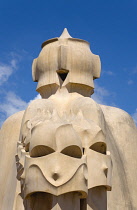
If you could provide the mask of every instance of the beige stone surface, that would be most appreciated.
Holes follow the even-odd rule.
[[[105,126],[105,122],[102,110],[91,98],[86,98],[77,93],[69,93],[66,88],[66,91],[59,91],[57,94],[53,95],[48,99],[39,99],[32,102],[25,111],[21,127],[20,140],[18,144],[18,152],[19,162],[23,165],[24,169],[23,175],[19,173],[18,177],[22,180],[22,186],[24,194],[24,199],[35,192],[42,192],[49,193],[55,196],[59,196],[71,192],[76,192],[80,195],[77,198],[78,200],[86,198],[91,189],[100,186],[100,193],[102,190],[102,197],[106,198],[106,191],[111,189],[111,175],[112,165],[110,156],[107,151]],[[64,97],[64,103],[61,102]],[[105,207],[107,204],[105,200]]]
[[[20,112],[7,119],[0,131],[0,210],[7,210],[93,210],[122,210],[137,209],[137,184],[136,180],[137,168],[137,129],[131,117],[125,112],[117,108],[100,105],[89,97],[94,91],[94,87],[93,80],[100,76],[100,61],[99,56],[93,54],[90,50],[89,43],[83,40],[72,38],[65,29],[61,36],[44,42],[38,58],[34,59],[32,67],[33,80],[38,82],[37,91],[41,94],[42,99],[35,100],[30,103],[25,111]]]
[[[51,94],[55,93],[60,86],[65,87],[66,85],[69,92],[79,92],[86,95],[90,96],[93,91],[94,86],[93,79],[100,77],[100,61],[99,56],[93,54],[90,50],[88,42],[80,39],[76,39],[71,37],[68,33],[66,29],[65,29],[62,35],[58,38],[53,39],[46,41],[42,44],[42,49],[38,57],[39,58],[34,59],[32,69],[33,80],[38,82],[37,91],[45,98],[49,97]]]
[[[111,137],[112,141],[107,140],[108,147],[111,153],[112,160],[113,164],[113,172],[112,185],[112,189],[111,193],[108,193],[108,209],[124,210],[133,209],[137,209],[137,201],[136,197],[137,193],[137,184],[136,180],[137,168],[137,154],[136,150],[137,144],[137,129],[133,121],[133,120],[129,114],[122,110],[117,108],[105,106],[101,106],[108,126],[109,136]]]
[[[24,111],[17,113],[7,119],[3,125],[0,131],[0,209],[5,210],[12,210],[15,197],[16,197],[16,191],[17,181],[16,176],[17,172],[16,167],[16,162],[15,158],[17,147],[17,142],[19,138],[20,130],[21,123],[23,115]]]

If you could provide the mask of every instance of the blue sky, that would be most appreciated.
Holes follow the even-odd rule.
[[[95,81],[95,92],[93,98],[99,103],[117,107],[123,109],[133,116],[134,119],[137,123],[137,38],[137,0],[117,0],[113,1],[107,0],[87,0],[83,1],[73,0],[65,1],[61,0],[55,1],[56,0],[47,1],[13,0],[11,1],[1,0],[0,9],[0,125],[9,116],[17,111],[25,109],[28,103],[38,95],[36,91],[36,83],[33,82],[31,76],[31,67],[33,59],[37,57],[40,51],[41,43],[48,39],[60,36],[64,28],[67,27],[69,32],[72,37],[84,39],[90,42],[91,50],[94,54],[98,54],[100,56],[102,64],[102,71],[101,78]]]

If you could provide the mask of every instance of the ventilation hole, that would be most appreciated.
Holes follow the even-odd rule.
[[[106,144],[102,142],[98,142],[94,144],[89,148],[97,152],[104,154],[106,154]]]
[[[76,158],[81,158],[82,157],[82,153],[80,148],[77,146],[72,145],[74,146],[69,146],[62,150],[61,153],[63,153],[65,155]]]
[[[58,74],[62,81],[66,81],[65,80],[68,74],[68,72],[66,73],[58,73]]]
[[[47,146],[41,145],[39,145],[35,147],[31,150],[30,155],[32,157],[39,157],[51,154],[51,153],[55,152],[53,149]]]

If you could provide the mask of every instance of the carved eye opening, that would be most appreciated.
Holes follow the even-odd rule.
[[[81,149],[77,146],[75,145],[71,145],[73,146],[69,146],[65,148],[61,151],[62,154],[72,157],[77,158],[81,158],[82,157],[82,153]]]
[[[106,144],[103,142],[98,142],[94,143],[91,147],[90,145],[90,149],[91,149],[97,152],[104,154],[106,154]]]
[[[67,76],[69,71],[67,70],[57,70],[57,73],[60,79],[64,82]]]
[[[53,149],[47,146],[43,145],[37,145],[39,146],[35,146],[30,152],[30,156],[33,157],[39,157],[48,155],[56,151],[53,150]]]

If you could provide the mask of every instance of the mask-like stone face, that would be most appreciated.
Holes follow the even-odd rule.
[[[71,124],[64,124],[49,122],[43,123],[39,123],[31,129],[31,135],[29,135],[29,150],[26,155],[24,150],[25,157],[24,160],[24,173],[20,176],[23,181],[24,197],[35,192],[44,192],[52,194],[57,196],[65,193],[72,192],[79,192],[81,198],[86,197],[88,188],[87,187],[87,171],[86,156],[83,155],[81,139],[80,138],[74,129]],[[23,150],[21,152],[23,155]]]
[[[37,90],[43,97],[47,96],[44,94],[51,95],[57,91],[58,87],[65,86],[69,92],[78,92],[85,96],[89,96],[92,94],[94,86],[93,79],[100,77],[100,61],[99,56],[95,55],[91,52],[89,47],[89,43],[83,40],[77,39],[71,37],[65,29],[62,35],[58,38],[52,39],[47,41],[42,44],[42,49],[38,57],[39,58],[34,59],[32,68],[33,80],[38,82]]]
[[[31,158],[26,156],[25,165],[25,181],[24,185],[25,195],[26,196],[34,192],[44,192],[52,194],[57,196],[65,193],[72,192],[81,192],[80,197],[86,197],[87,191],[87,184],[86,186],[87,181],[87,177],[85,177],[84,170],[86,170],[86,160],[84,157],[80,159],[73,158],[67,155],[58,152],[54,152],[54,153],[49,155],[37,158]]]
[[[22,187],[25,198],[36,192],[40,192],[49,193],[56,196],[66,193],[73,192],[79,192],[81,198],[86,198],[88,190],[89,190],[97,186],[105,186],[107,190],[111,190],[111,159],[107,152],[105,126],[100,127],[99,121],[103,121],[103,117],[99,108],[91,99],[87,98],[83,103],[83,98],[79,98],[69,105],[68,104],[68,109],[72,115],[64,119],[63,115],[59,116],[58,111],[55,107],[55,103],[49,99],[40,99],[32,102],[27,109],[24,115],[21,131],[20,140],[18,147],[18,160],[19,164],[17,177],[21,182]],[[84,111],[86,106],[86,112]]]

